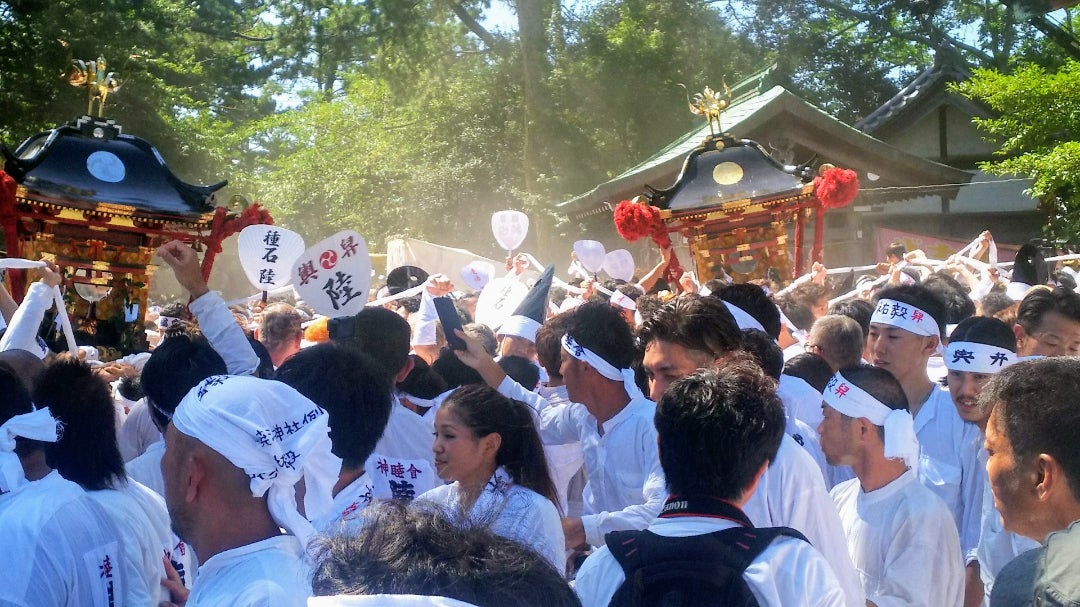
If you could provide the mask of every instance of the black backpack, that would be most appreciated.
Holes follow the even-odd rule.
[[[606,545],[623,569],[626,579],[612,597],[608,607],[759,607],[742,574],[751,563],[777,536],[788,536],[808,541],[799,531],[784,527],[759,528],[736,527],[704,535],[685,537],[664,537],[648,531],[618,531],[605,534]]]

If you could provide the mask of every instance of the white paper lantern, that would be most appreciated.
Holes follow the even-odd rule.
[[[591,273],[595,274],[601,271],[605,260],[606,252],[603,244],[597,241],[591,240],[579,240],[574,243],[573,248],[577,258],[586,269]]]
[[[635,263],[632,255],[627,249],[617,249],[606,254],[603,264],[603,271],[613,278],[630,282],[633,277],[635,269]]]
[[[529,217],[522,212],[513,210],[498,211],[492,215],[492,229],[495,239],[504,250],[512,251],[521,246],[528,233],[529,225]]]

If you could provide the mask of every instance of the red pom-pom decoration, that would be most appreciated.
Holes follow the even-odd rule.
[[[617,230],[621,237],[631,242],[636,241],[646,236],[650,236],[657,245],[663,248],[670,247],[670,240],[663,222],[660,218],[659,209],[646,203],[640,203],[628,200],[622,200],[616,207],[614,211],[614,222]]]
[[[616,207],[614,211],[614,222],[617,230],[621,237],[631,242],[652,234],[655,224],[659,219],[658,209],[647,204],[642,204],[627,200],[622,200]]]
[[[822,174],[814,179],[814,193],[824,208],[840,208],[848,205],[855,199],[859,190],[859,183],[857,175],[853,170],[837,168],[828,168]]]

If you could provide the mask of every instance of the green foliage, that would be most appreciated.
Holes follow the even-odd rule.
[[[956,87],[959,92],[990,107],[996,113],[995,117],[977,121],[977,125],[1002,144],[998,154],[1004,156],[1002,160],[984,163],[983,170],[1000,175],[1020,175],[1032,178],[1031,195],[1040,199],[1052,218],[1047,227],[1048,237],[1080,243],[1080,116],[1080,63],[1069,60],[1059,70],[1051,72],[1037,65],[1024,66],[1010,75],[991,70],[979,70],[971,80]]]
[[[686,109],[685,91],[678,84],[684,84],[692,91],[709,86],[720,89],[724,80],[730,84],[765,65],[764,58],[745,40],[733,33],[717,10],[703,2],[659,0],[610,0],[601,3],[576,26],[573,38],[557,62],[553,78],[562,111],[559,117],[578,125],[586,141],[603,152],[592,170],[610,176],[644,159],[699,123]]]
[[[230,192],[265,203],[278,221],[313,241],[345,227],[358,229],[377,250],[389,238],[402,233],[495,254],[487,226],[491,211],[518,207],[531,213],[538,249],[571,236],[550,208],[639,162],[701,122],[687,111],[683,83],[692,91],[731,84],[775,61],[798,92],[842,119],[853,120],[875,108],[939,54],[972,66],[1010,68],[1018,56],[1051,66],[1061,58],[999,3],[965,0],[918,2],[815,0],[596,0],[572,3],[555,0],[515,0],[508,3],[519,12],[516,32],[486,32],[479,17],[491,7],[491,0],[151,0],[144,2],[68,0],[0,0],[0,139],[9,144],[85,112],[86,98],[61,79],[72,58],[106,57],[125,83],[106,108],[128,131],[156,143],[169,165],[186,180],[203,182],[230,179]]]
[[[266,157],[239,185],[269,203],[277,219],[283,224],[304,234],[311,242],[343,228],[359,229],[376,249],[383,247],[387,238],[402,235],[432,238],[439,242],[482,249],[487,239],[477,242],[476,235],[492,212],[506,207],[512,194],[506,184],[518,171],[514,156],[500,142],[513,141],[505,132],[506,116],[494,113],[476,79],[449,82],[435,95],[409,100],[395,99],[386,83],[359,74],[348,79],[344,94],[329,101],[312,101],[301,108],[267,118],[240,135],[251,140],[274,142],[274,157]],[[461,114],[471,109],[471,116]]]
[[[86,112],[86,93],[69,86],[63,77],[74,58],[88,60],[103,56],[122,81],[122,88],[109,98],[105,110],[106,117],[117,118],[127,131],[153,140],[171,166],[190,181],[218,180],[222,167],[204,162],[207,145],[212,146],[218,129],[228,129],[230,123],[273,110],[247,91],[265,75],[250,62],[257,49],[241,37],[252,21],[260,3],[255,0],[208,0],[198,3],[169,0],[134,2],[114,0],[32,0],[0,2],[0,117],[0,140],[10,145]]]
[[[852,122],[871,112],[936,59],[963,66],[1006,69],[1015,63],[1017,56],[1034,51],[1030,42],[1039,38],[1033,28],[1020,21],[1003,3],[980,0],[925,0],[907,1],[879,0],[743,0],[726,2],[729,17],[759,46],[770,49],[795,86],[811,101],[841,119]]]

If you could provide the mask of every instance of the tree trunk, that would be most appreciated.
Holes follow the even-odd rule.
[[[523,94],[524,99],[523,116],[522,164],[525,191],[532,194],[539,171],[539,153],[542,148],[542,128],[547,107],[545,89],[547,71],[546,64],[545,7],[548,3],[544,0],[517,0],[518,33],[521,47]]]

